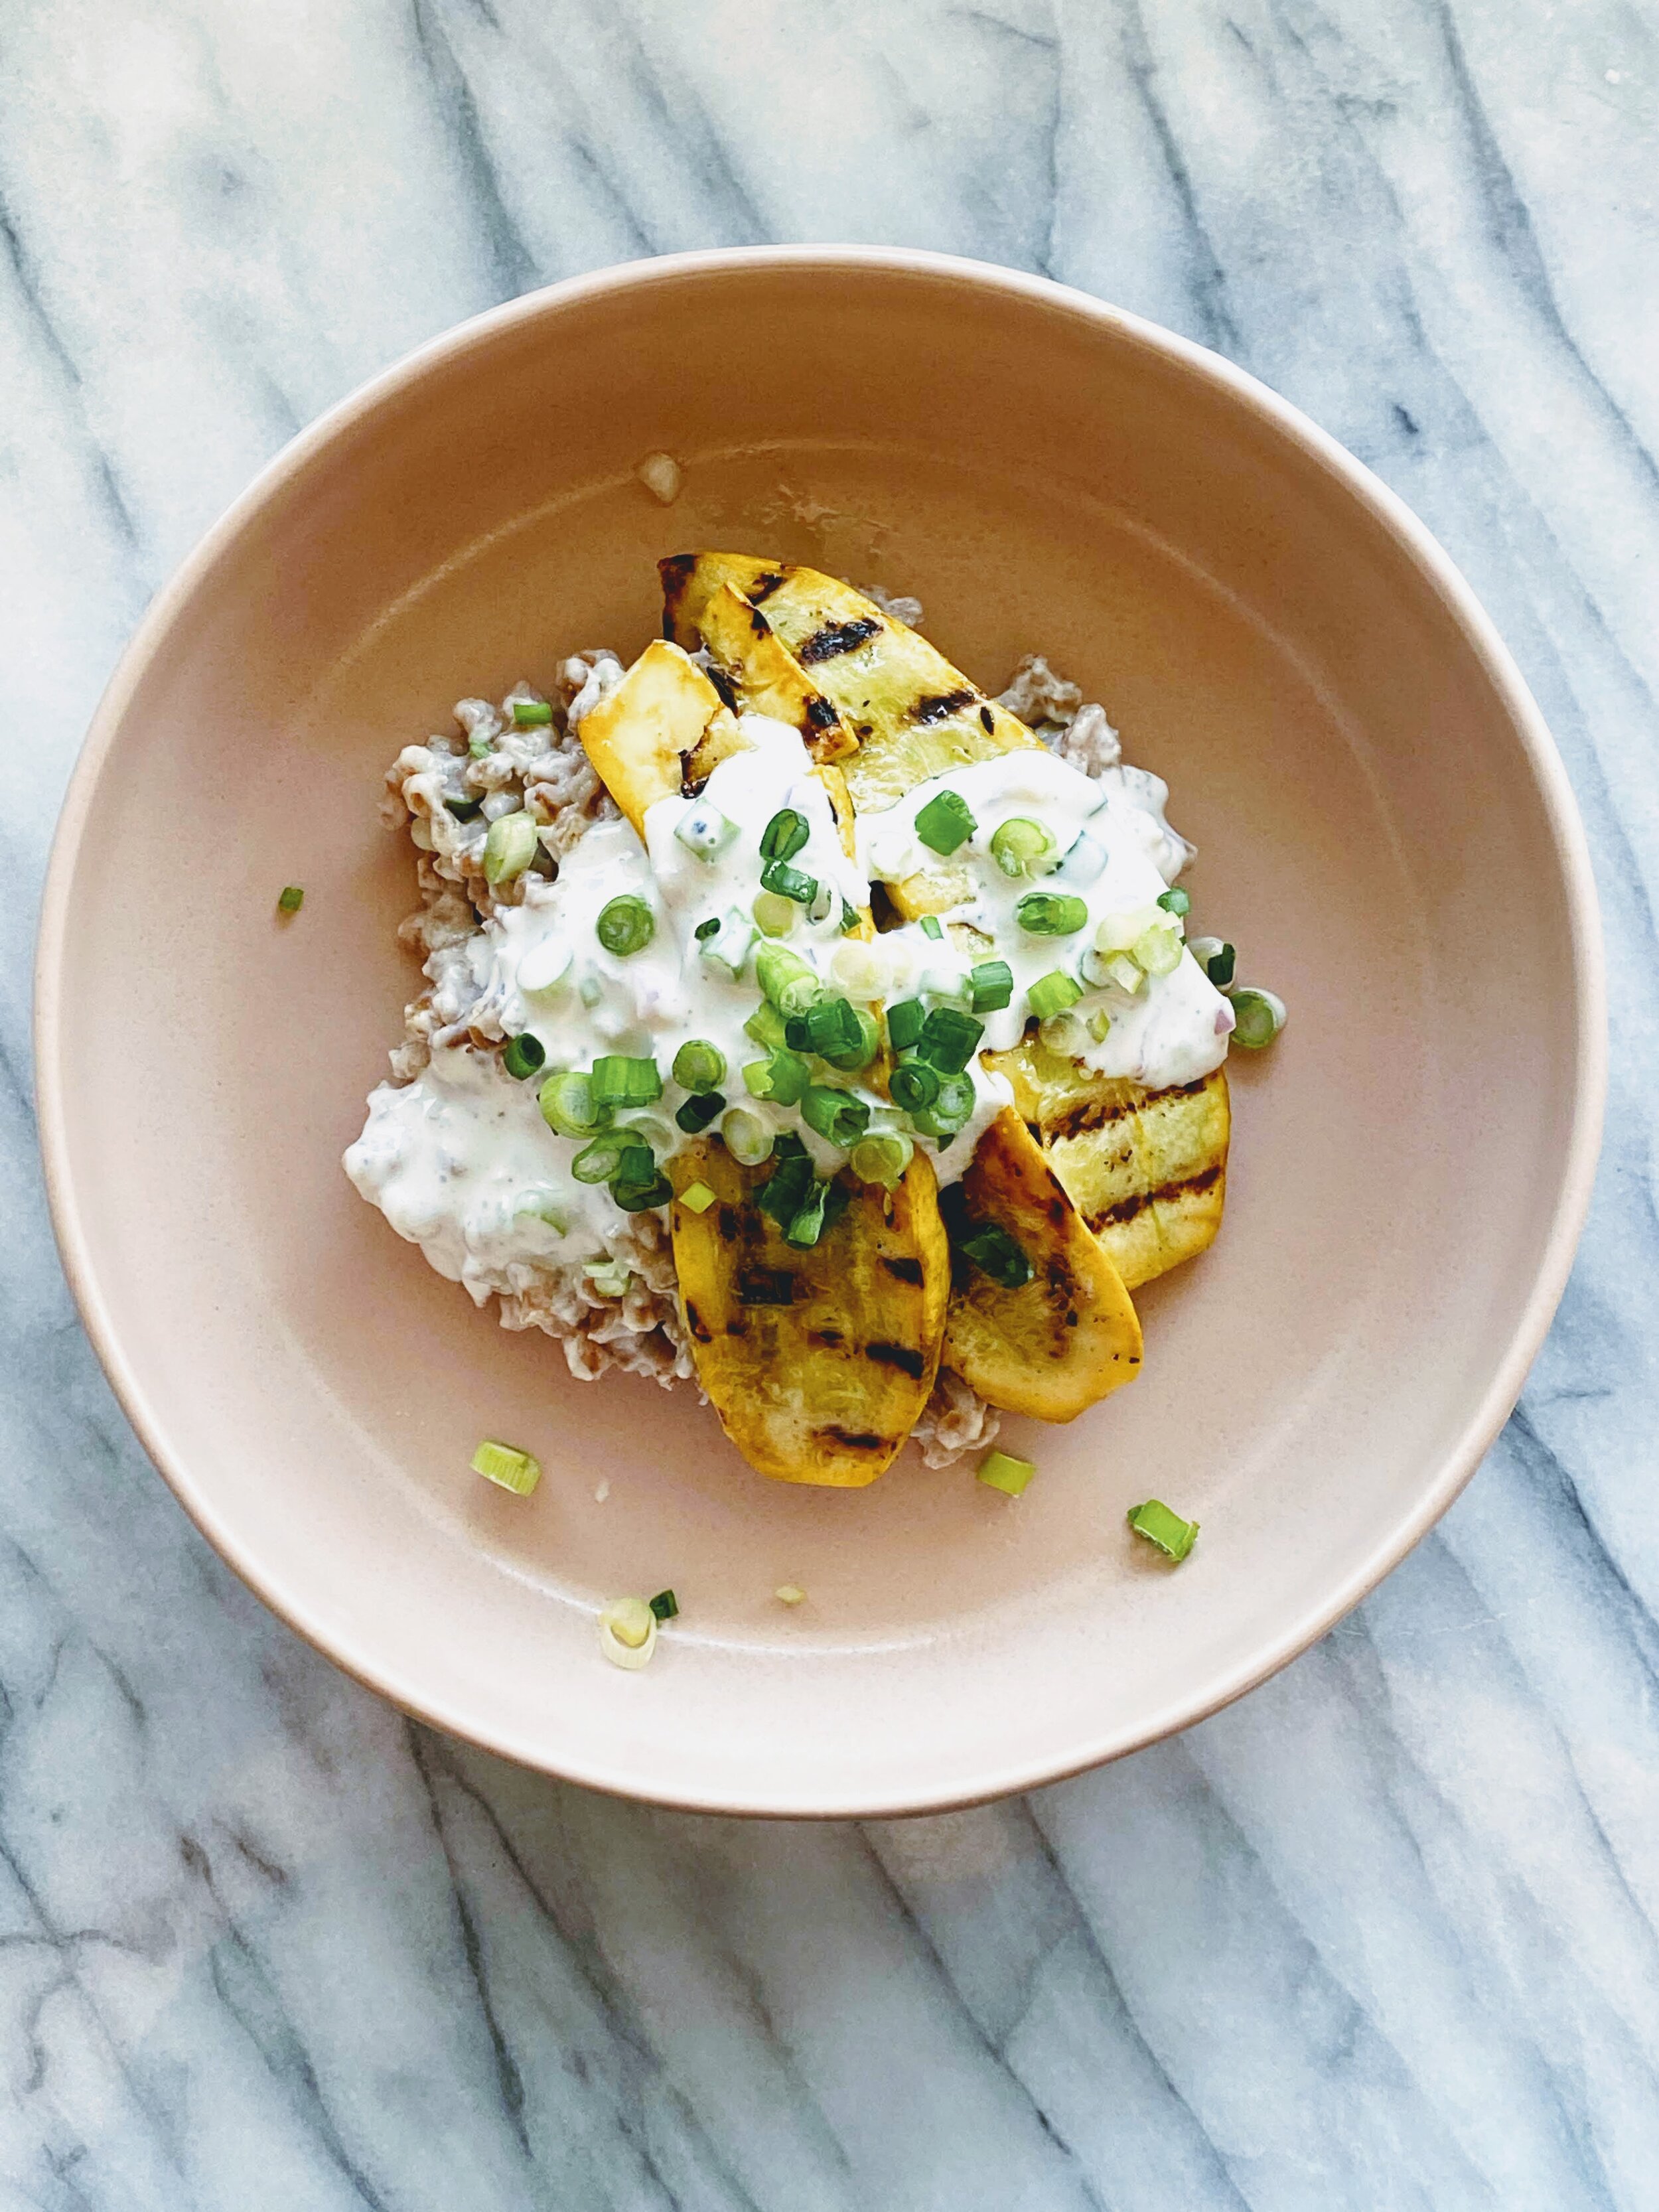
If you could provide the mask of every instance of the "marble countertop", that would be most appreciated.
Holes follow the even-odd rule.
[[[106,2212],[1172,2212],[1650,2207],[1659,2202],[1659,1284],[1650,1097],[1659,1073],[1659,9],[1653,0],[12,0],[0,74],[0,690],[7,725],[0,1085],[0,2208]],[[1444,1524],[1350,1620],[1268,1686],[1177,1741],[1027,1800],[915,1824],[728,1825],[597,1800],[410,1726],[301,1646],[220,1567],[131,1439],[82,1335],[56,1261],[40,1189],[28,1091],[28,968],[39,882],[62,787],[99,690],[145,601],[218,510],[302,422],[420,339],[510,294],[618,258],[765,239],[915,243],[1046,271],[1216,346],[1300,404],[1401,491],[1464,567],[1523,665],[1566,757],[1595,849],[1611,954],[1614,1063],[1607,1152],[1589,1231],[1555,1329],[1509,1429]]]

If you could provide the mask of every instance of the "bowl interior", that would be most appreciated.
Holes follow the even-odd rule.
[[[1040,1779],[1146,1739],[1257,1678],[1353,1599],[1449,1498],[1534,1330],[1575,1136],[1583,929],[1549,798],[1489,664],[1419,556],[1324,453],[1227,380],[1132,323],[958,270],[783,262],[653,268],[520,305],[392,378],[276,465],[155,617],[113,690],[67,822],[43,967],[43,1089],[58,1214],[77,1286],[126,1402],[192,1514],[270,1601],[343,1663],[441,1724],[577,1779],[713,1808],[831,1813],[940,1803]],[[1173,820],[1199,843],[1193,924],[1237,940],[1244,976],[1279,990],[1293,1019],[1271,1055],[1234,1055],[1235,1143],[1227,1218],[1213,1253],[1143,1294],[1148,1358],[1140,1381],[1067,1429],[1009,1421],[1004,1439],[1041,1468],[1018,1504],[906,1455],[872,1491],[842,1495],[768,1485],[748,1472],[691,1389],[569,1377],[556,1345],[501,1331],[356,1197],[338,1166],[417,977],[392,933],[413,902],[410,851],[376,823],[383,769],[465,696],[550,678],[564,652],[603,642],[631,657],[657,626],[656,558],[707,544],[796,557],[921,598],[935,641],[991,689],[1035,648],[1103,702],[1131,758],[1169,779]],[[667,1583],[684,1609],[647,1674],[621,1676],[596,1653],[595,1603]],[[1127,1534],[1125,1509],[1154,1493],[1204,1524],[1197,1551],[1172,1573]],[[534,1449],[548,1473],[526,1504],[468,1472],[482,1433]],[[655,447],[685,464],[684,491],[665,509],[631,474]],[[304,884],[303,913],[276,921],[275,891]]]

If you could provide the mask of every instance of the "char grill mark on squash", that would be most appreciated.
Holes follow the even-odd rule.
[[[1169,1182],[1156,1189],[1138,1193],[1127,1199],[1101,1211],[1088,1224],[1097,1234],[1106,1225],[1120,1225],[1133,1219],[1149,1206],[1158,1203],[1176,1201],[1185,1197],[1200,1195],[1213,1188],[1224,1170],[1216,1164],[1193,1176]]]
[[[744,594],[754,605],[760,606],[781,586],[785,580],[781,572],[769,571],[757,577]]]
[[[873,1431],[851,1431],[842,1426],[831,1425],[819,1429],[818,1435],[836,1443],[847,1449],[872,1453],[889,1454],[897,1448],[891,1441]]]
[[[994,720],[988,704],[981,704],[979,712],[981,723],[988,734],[994,732]]]
[[[705,1344],[712,1342],[712,1333],[702,1320],[694,1303],[688,1298],[685,1307],[686,1324],[689,1332],[696,1342]]]
[[[740,1271],[738,1279],[738,1298],[743,1304],[753,1306],[787,1306],[794,1302],[795,1279],[787,1271],[751,1267]]]
[[[881,1262],[884,1269],[902,1282],[919,1287],[922,1281],[922,1270],[920,1261],[908,1258],[884,1257]]]
[[[963,689],[950,693],[936,695],[927,695],[918,698],[911,708],[908,719],[919,726],[927,726],[950,719],[965,707],[971,706],[978,695],[971,690]]]
[[[920,1379],[925,1369],[925,1361],[921,1352],[912,1348],[886,1342],[876,1342],[866,1346],[865,1357],[878,1363],[895,1367],[915,1379]]]
[[[859,648],[880,632],[882,625],[878,618],[857,618],[842,623],[827,625],[807,638],[799,647],[797,658],[808,667],[842,656]]]
[[[727,709],[734,713],[738,712],[738,696],[736,689],[727,676],[711,660],[706,672]]]
[[[822,696],[808,699],[806,705],[807,719],[815,731],[822,732],[836,726],[840,719],[837,710],[832,702]]]

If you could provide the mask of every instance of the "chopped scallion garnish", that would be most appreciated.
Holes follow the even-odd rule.
[[[810,826],[805,817],[792,808],[785,808],[772,816],[760,838],[760,853],[764,862],[789,861],[807,844],[810,835]]]
[[[648,1664],[654,1650],[659,1623],[647,1601],[636,1597],[613,1601],[602,1609],[599,1618],[599,1636],[601,1650],[611,1662],[628,1671],[637,1671]]]
[[[902,1133],[886,1132],[864,1136],[854,1148],[848,1164],[854,1176],[867,1184],[878,1184],[891,1189],[902,1180],[914,1157],[915,1147],[911,1139]]]
[[[678,1127],[687,1134],[698,1134],[708,1127],[725,1109],[726,1102],[722,1093],[717,1091],[692,1096],[684,1101],[676,1111],[674,1118]]]
[[[1027,999],[1030,1010],[1040,1020],[1065,1011],[1077,1002],[1083,995],[1081,988],[1073,977],[1062,969],[1055,969],[1039,978],[1028,988]]]
[[[913,1050],[920,1041],[927,1018],[927,1009],[920,1000],[911,999],[895,1002],[887,1008],[888,1035],[893,1051],[900,1054]]]
[[[1191,902],[1189,892],[1177,886],[1166,890],[1158,896],[1157,904],[1177,918],[1185,918],[1190,911]]]
[[[595,926],[596,934],[604,948],[617,957],[628,957],[641,951],[652,939],[655,932],[655,920],[648,902],[636,894],[623,894],[609,901],[601,909]]]
[[[937,915],[930,914],[922,917],[921,926],[924,934],[934,941],[943,941],[945,933],[941,923]]]
[[[1232,992],[1231,1001],[1236,1021],[1231,1035],[1233,1042],[1254,1051],[1271,1044],[1285,1026],[1287,1017],[1285,1003],[1273,993],[1253,988],[1241,988]]]
[[[751,908],[755,924],[769,939],[775,939],[792,933],[799,916],[799,907],[790,899],[773,891],[763,890],[754,899]]]
[[[870,1107],[845,1091],[829,1085],[809,1085],[800,1097],[799,1109],[803,1121],[817,1134],[842,1150],[850,1150],[866,1133],[869,1123]]]
[[[947,789],[939,793],[917,811],[913,825],[920,842],[939,854],[949,856],[972,836],[978,824],[965,800],[954,790]]]
[[[784,1016],[805,1015],[821,988],[817,974],[808,963],[787,947],[770,943],[759,950],[756,960],[756,979],[765,998]]]
[[[1233,983],[1236,971],[1237,957],[1236,949],[1231,943],[1224,941],[1218,951],[1210,956],[1205,964],[1209,981],[1218,988],[1224,990]]]
[[[718,1048],[705,1040],[694,1039],[679,1047],[671,1069],[674,1081],[690,1092],[711,1092],[725,1080],[727,1066],[726,1056]]]
[[[1020,1497],[1037,1471],[1035,1463],[994,1448],[982,1457],[976,1470],[976,1480],[1013,1498]]]
[[[779,1152],[775,1167],[757,1195],[760,1210],[785,1230],[811,1199],[816,1181],[811,1161],[804,1150]]]
[[[471,1461],[472,1469],[498,1486],[525,1498],[533,1492],[542,1475],[540,1462],[530,1454],[492,1439],[481,1440]]]
[[[514,879],[528,867],[538,849],[538,825],[531,813],[521,810],[491,821],[486,836],[483,861],[483,874],[491,886]]]
[[[927,1014],[918,1047],[922,1057],[944,1075],[959,1074],[967,1068],[984,1032],[984,1024],[953,1007],[936,1007]]]
[[[954,1137],[972,1116],[976,1096],[972,1077],[965,1073],[942,1077],[937,1095],[929,1105],[912,1114],[915,1127],[924,1133],[945,1141]]]
[[[971,1004],[975,1013],[1003,1009],[1010,1006],[1013,988],[1012,972],[1007,963],[999,959],[979,963],[971,969],[969,980]]]
[[[755,1166],[762,1164],[773,1153],[775,1136],[768,1124],[758,1115],[746,1108],[736,1107],[726,1111],[721,1121],[720,1135],[732,1156],[740,1165]]]
[[[742,1071],[744,1084],[750,1095],[774,1103],[791,1105],[798,1103],[811,1080],[808,1061],[784,1048],[773,1051],[767,1060],[748,1063]]]
[[[1130,1510],[1127,1516],[1130,1528],[1160,1549],[1174,1562],[1184,1560],[1192,1549],[1200,1528],[1198,1522],[1187,1521],[1160,1501],[1152,1498]]]
[[[538,1098],[543,1117],[556,1133],[573,1139],[590,1136],[609,1119],[611,1109],[594,1100],[591,1077],[585,1072],[574,1071],[550,1074],[542,1085]]]
[[[774,1592],[775,1598],[784,1605],[793,1607],[805,1601],[806,1593],[799,1586],[787,1583],[777,1586]]]
[[[784,861],[775,860],[766,863],[762,873],[763,891],[784,897],[802,906],[810,905],[818,891],[818,880],[813,877]]]
[[[674,1593],[671,1589],[660,1592],[648,1601],[649,1609],[659,1623],[677,1617],[680,1610]]]
[[[291,915],[298,912],[303,905],[305,893],[302,886],[290,884],[283,888],[276,902],[279,911]]]
[[[502,1064],[507,1073],[516,1079],[526,1079],[538,1072],[545,1062],[545,1051],[538,1038],[528,1032],[509,1038],[502,1054]]]
[[[1131,949],[1131,956],[1149,975],[1161,976],[1171,973],[1180,963],[1183,948],[1178,921],[1172,917],[1167,926],[1150,927],[1138,937]]]
[[[1086,901],[1070,893],[1032,892],[1019,899],[1015,915],[1021,928],[1032,934],[1053,937],[1070,935],[1082,929],[1089,921]]]
[[[631,1108],[650,1104],[661,1097],[663,1086],[660,1073],[653,1059],[614,1054],[602,1056],[595,1061],[591,1078],[592,1099],[596,1106]]]
[[[1018,1289],[1031,1280],[1033,1270],[1028,1255],[1016,1238],[996,1222],[975,1223],[956,1243],[956,1248],[994,1282],[1005,1288]]]
[[[1048,872],[1056,852],[1055,840],[1043,824],[1026,817],[1012,817],[1000,824],[990,840],[990,855],[1005,875],[1015,879]]]
[[[512,711],[514,726],[520,729],[550,726],[553,718],[553,708],[545,702],[520,699],[513,702]]]
[[[570,1170],[577,1181],[589,1186],[610,1182],[614,1177],[638,1186],[647,1182],[655,1173],[654,1155],[636,1134],[626,1129],[611,1129],[602,1132],[574,1156]]]
[[[890,1094],[895,1104],[905,1112],[915,1115],[931,1106],[939,1095],[941,1076],[928,1062],[915,1059],[901,1060],[892,1069],[889,1081]]]

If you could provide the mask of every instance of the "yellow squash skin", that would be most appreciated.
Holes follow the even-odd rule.
[[[726,586],[763,611],[768,625],[811,682],[833,704],[858,743],[843,763],[855,808],[860,814],[883,811],[925,779],[1006,750],[1036,745],[1039,742],[1019,720],[982,693],[925,639],[848,585],[819,571],[732,554],[708,552],[673,556],[659,564],[664,583],[666,635],[689,647],[702,641],[710,602]]]
[[[1127,1288],[1133,1289],[1203,1252],[1214,1239],[1223,1217],[1231,1126],[1229,1091],[1224,1069],[1188,1085],[1152,1093],[1129,1082],[1107,1079],[1028,1038],[1008,1052],[986,1054],[986,1064],[1007,1076],[1014,1087],[1016,1109],[1037,1134],[1050,1163],[1089,1227],[1110,1254]]]
[[[951,1223],[995,1222],[1019,1241],[1032,1265],[1032,1279],[1019,1288],[1005,1288],[958,1256],[947,1321],[943,1362],[994,1407],[1054,1422],[1066,1422],[1139,1374],[1142,1356],[1141,1328],[1127,1290],[1108,1252],[1090,1231],[1018,1112],[1006,1107],[987,1129],[960,1186],[945,1194],[945,1212]]]
[[[746,706],[798,730],[815,761],[832,763],[855,751],[857,741],[842,721],[836,707],[808,677],[774,631],[764,613],[750,604],[729,584],[723,583],[710,597],[699,618],[699,635],[720,672],[740,685]]]
[[[693,753],[722,703],[713,684],[676,645],[655,640],[635,662],[616,689],[583,716],[578,731],[586,755],[605,785],[642,840],[647,810],[656,799],[682,793],[683,757]]]
[[[668,1170],[676,1194],[671,1216],[681,1315],[702,1384],[731,1440],[756,1470],[774,1480],[838,1487],[863,1487],[881,1474],[905,1443],[932,1391],[939,1363],[950,1284],[950,1259],[931,1166],[919,1156],[893,1194],[854,1182],[848,1210],[809,1251],[795,1251],[753,1201],[769,1170],[741,1168],[721,1144],[702,1139],[675,1157]],[[715,1202],[701,1214],[683,1205],[679,1194],[699,1181],[715,1193]]]

